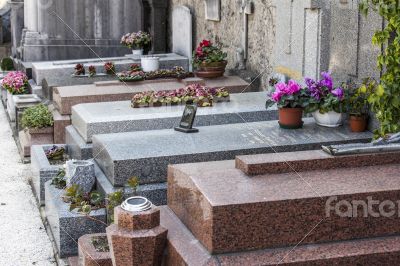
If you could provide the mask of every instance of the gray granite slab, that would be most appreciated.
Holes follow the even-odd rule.
[[[45,150],[49,149],[54,145],[33,145],[31,148],[31,162],[32,184],[33,190],[39,204],[40,205],[45,205],[45,183],[53,178],[58,174],[59,170],[63,165],[51,165],[45,154]],[[57,145],[57,146],[66,148],[65,145]]]
[[[166,129],[171,129],[179,124],[185,106],[171,106],[144,108],[132,108],[129,101],[123,101],[121,102],[112,102],[81,104],[73,106],[72,111],[72,124],[85,141],[91,143],[93,135],[102,134],[139,131]],[[278,119],[277,108],[266,110],[265,106],[266,92],[252,92],[253,93],[230,94],[231,101],[227,102],[215,103],[213,107],[198,108],[194,127],[250,122],[262,121],[266,121]]]
[[[92,78],[77,78],[70,76],[74,71],[75,64],[84,64],[87,70],[89,65],[94,65],[98,73],[102,73],[104,63],[110,61],[114,62],[116,67],[116,71],[128,70],[131,64],[139,64],[141,63],[140,59],[136,59],[130,56],[125,56],[123,57],[118,57],[85,59],[71,60],[57,61],[35,62],[32,65],[33,78],[36,84],[35,85],[41,86],[44,79],[46,79],[47,84],[54,86],[65,86],[76,85],[91,84],[99,81],[116,80],[116,77],[111,75]],[[172,54],[160,54],[160,68],[171,68],[175,66],[181,66],[188,70],[189,68],[189,59],[186,57],[171,53]]]
[[[133,190],[128,187],[114,187],[104,174],[102,170],[98,166],[95,162],[95,167],[96,181],[97,191],[105,195],[112,193],[118,190],[123,189],[126,194],[126,197],[137,196],[141,196],[145,197],[151,201],[154,205],[159,206],[167,204],[167,182],[160,183],[148,184],[140,185],[137,190],[135,195]]]
[[[328,128],[317,126],[312,118],[306,118],[303,130],[285,130],[278,127],[277,121],[255,122],[204,127],[200,127],[200,132],[195,134],[184,134],[170,129],[164,130],[97,135],[93,136],[93,156],[112,184],[118,186],[125,184],[127,177],[138,176],[143,184],[152,183],[158,183],[166,181],[168,164],[173,164],[234,159],[238,155],[257,154],[275,152],[292,151],[314,149],[319,149],[322,144],[361,142],[371,141],[372,136],[371,132],[353,133],[346,127]]]
[[[65,139],[68,150],[68,153],[71,159],[82,160],[86,160],[92,158],[92,144],[87,144],[79,134],[73,126],[67,126],[65,129]]]
[[[46,216],[60,256],[62,258],[78,255],[78,246],[77,241],[83,234],[104,233],[106,226],[106,209],[101,209],[90,212],[90,217],[80,214],[74,211],[73,212],[69,211],[69,204],[64,203],[61,198],[64,192],[63,190],[60,190],[51,185],[51,181],[47,181],[45,185],[46,198],[45,203],[46,207],[45,208]]]

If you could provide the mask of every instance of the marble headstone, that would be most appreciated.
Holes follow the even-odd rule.
[[[172,38],[173,52],[177,54],[182,55],[189,58],[191,62],[193,48],[192,29],[192,16],[191,12],[189,8],[185,6],[178,6],[173,10],[172,19]],[[189,70],[192,71],[192,65],[189,61]]]

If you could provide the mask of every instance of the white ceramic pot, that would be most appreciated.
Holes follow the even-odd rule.
[[[313,113],[313,116],[317,124],[321,126],[328,127],[337,127],[342,125],[343,121],[343,113],[338,113],[334,111],[331,111],[323,114],[318,111],[320,110],[318,110]]]
[[[9,115],[10,121],[13,122],[14,122],[16,118],[15,111],[15,104],[13,99],[13,95],[9,92],[7,90],[7,111]]]
[[[140,56],[139,57],[143,55],[143,49],[134,49],[133,51],[132,49],[132,54],[136,56]]]
[[[147,56],[141,58],[141,66],[144,72],[148,72],[155,71],[159,69],[159,57]]]

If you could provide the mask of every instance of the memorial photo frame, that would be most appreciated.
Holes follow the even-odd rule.
[[[221,21],[221,0],[205,0],[205,16],[206,20],[215,21]]]

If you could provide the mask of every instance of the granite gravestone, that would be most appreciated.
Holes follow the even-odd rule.
[[[178,127],[175,127],[175,130],[180,132],[189,133],[195,133],[199,131],[198,129],[194,128],[193,129],[193,125],[197,110],[197,106],[193,105],[186,105],[182,116],[181,121]]]
[[[189,8],[185,6],[178,6],[173,10],[172,17],[172,51],[177,54],[182,55],[189,58],[189,71],[192,71],[192,66],[191,61],[193,48],[192,29],[192,15]]]
[[[216,21],[220,21],[221,19],[221,1],[219,0],[206,0],[205,3],[205,8],[206,20]]]

